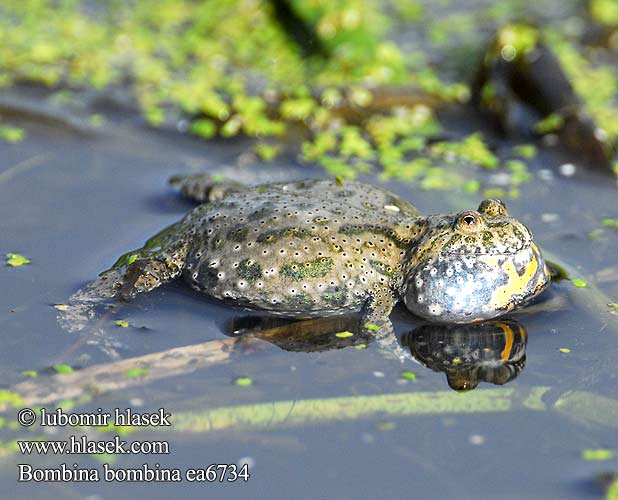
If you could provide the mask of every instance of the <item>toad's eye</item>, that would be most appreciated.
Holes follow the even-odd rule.
[[[482,222],[479,214],[475,212],[470,211],[468,212],[464,212],[458,216],[456,223],[457,228],[463,232],[469,234],[475,233],[481,228]]]
[[[462,217],[462,220],[465,224],[470,225],[476,224],[476,217],[475,217],[472,215],[469,214]]]

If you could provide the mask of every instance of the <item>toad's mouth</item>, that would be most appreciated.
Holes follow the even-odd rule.
[[[538,271],[544,272],[546,267],[544,259],[539,249],[533,241],[517,249],[511,247],[502,251],[485,252],[479,253],[448,253],[442,254],[442,261],[453,266],[457,269],[461,268],[465,271],[470,272],[477,270],[491,271],[492,269],[496,272],[500,271],[508,276],[508,281],[519,282],[523,287],[522,279],[534,270],[533,275]]]
[[[498,245],[489,250],[478,247],[472,250],[464,252],[458,251],[442,251],[440,256],[449,257],[473,258],[477,256],[498,256],[511,257],[519,254],[522,256],[529,255],[529,252],[536,250],[538,253],[538,248],[531,240],[527,240],[515,246]]]

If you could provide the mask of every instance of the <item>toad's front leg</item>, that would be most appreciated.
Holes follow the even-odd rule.
[[[389,316],[396,302],[394,293],[390,288],[384,287],[376,287],[370,294],[370,296],[364,306],[362,311],[360,327],[360,333],[377,342],[378,347],[384,356],[388,358],[397,358],[402,362],[407,359],[412,359],[409,353],[406,352],[399,343]]]

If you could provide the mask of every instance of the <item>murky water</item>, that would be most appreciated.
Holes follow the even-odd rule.
[[[207,432],[192,426],[132,436],[170,440],[170,455],[118,457],[113,467],[138,467],[145,463],[182,468],[249,461],[251,477],[247,483],[89,483],[17,484],[15,463],[52,467],[63,462],[101,468],[101,461],[86,455],[68,458],[9,456],[2,467],[3,494],[8,498],[168,498],[172,495],[217,499],[262,498],[486,498],[579,498],[596,493],[594,475],[616,469],[615,461],[583,461],[583,449],[618,448],[616,347],[618,343],[618,319],[603,302],[590,305],[596,287],[614,301],[618,298],[617,274],[618,232],[608,228],[594,241],[588,237],[604,217],[616,216],[616,181],[593,174],[581,164],[572,178],[561,175],[558,167],[569,158],[558,150],[544,148],[533,163],[534,180],[525,185],[520,198],[509,202],[510,211],[530,226],[540,246],[569,265],[591,285],[579,290],[568,282],[556,283],[538,304],[514,316],[528,333],[525,357],[513,376],[484,375],[490,379],[514,379],[500,389],[484,381],[474,391],[458,394],[449,390],[444,372],[385,359],[370,345],[368,349],[340,348],[306,353],[280,349],[258,339],[228,361],[99,395],[77,407],[81,410],[127,408],[143,411],[164,407],[172,416],[237,405],[357,396],[417,394],[431,399],[426,413],[412,403],[402,413],[355,408],[354,412],[320,416],[320,407],[312,418],[295,420],[293,403],[286,418]],[[146,130],[118,117],[114,124],[86,137],[58,125],[23,121],[28,137],[19,145],[0,144],[0,251],[22,253],[32,260],[31,265],[0,270],[0,326],[3,348],[0,352],[4,388],[20,382],[22,370],[40,370],[60,362],[83,367],[226,338],[230,322],[247,313],[204,299],[180,284],[166,286],[108,313],[98,325],[101,333],[70,333],[60,328],[53,305],[63,303],[75,290],[112,264],[116,257],[182,216],[191,206],[166,187],[166,179],[176,173],[198,169],[222,172],[247,182],[320,176],[322,172],[284,158],[271,165],[238,165],[245,146],[240,141],[205,143],[174,134]],[[498,333],[479,346],[478,336],[455,337],[439,332],[426,342],[437,342],[452,359],[473,352],[521,358],[522,339]],[[438,192],[421,191],[399,183],[387,186],[429,213],[477,206],[477,196],[455,197]],[[586,391],[611,402],[598,409],[571,405],[560,411],[554,405],[571,391]],[[420,324],[402,308],[393,314],[398,335],[405,335]],[[238,377],[251,378],[252,386],[233,384]],[[3,429],[3,439],[14,439],[16,430]],[[477,398],[487,393],[490,404],[483,406]],[[401,371],[414,372],[415,380],[401,376]],[[114,324],[119,318],[128,322],[128,329]],[[464,354],[448,349],[449,341]],[[18,436],[42,435],[38,430]]]

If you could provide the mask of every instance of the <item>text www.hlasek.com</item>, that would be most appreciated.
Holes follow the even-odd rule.
[[[139,441],[139,440],[128,442],[116,436],[111,440],[105,441],[96,441],[90,440],[85,436],[78,437],[74,436],[70,436],[69,440],[61,441],[31,441],[25,440],[17,442],[21,454],[68,454],[72,455],[87,454],[169,454],[169,443],[166,441]]]

